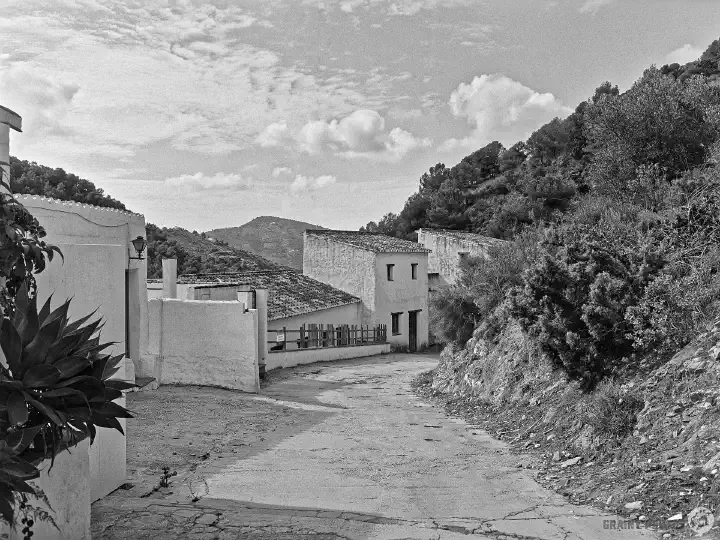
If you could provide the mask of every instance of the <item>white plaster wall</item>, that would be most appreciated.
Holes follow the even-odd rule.
[[[363,304],[362,318],[361,324],[372,324],[373,318],[373,308],[376,304],[375,295],[375,253],[359,249],[348,245],[335,242],[326,237],[306,235],[304,240],[303,273],[319,281],[326,283],[355,296],[361,299]]]
[[[390,351],[390,343],[385,344],[341,347],[334,347],[322,349],[307,349],[291,351],[287,351],[269,352],[266,362],[266,371],[306,364],[324,361],[329,361],[363,357],[389,353]]]
[[[161,283],[148,283],[147,288],[148,300],[155,298],[161,298],[163,294],[163,287]]]
[[[407,345],[409,341],[409,316],[407,312],[420,310],[417,316],[417,341],[418,347],[428,342],[428,285],[427,268],[428,262],[426,253],[387,253],[377,255],[375,272],[376,276],[376,301],[374,313],[374,324],[386,324],[388,328],[388,342],[399,345]],[[392,335],[391,313],[402,312],[400,319],[400,335]],[[393,275],[393,281],[387,281],[387,264],[394,264]],[[417,279],[413,280],[411,276],[411,266],[414,262],[417,266]]]
[[[243,304],[239,302],[200,301],[172,299],[152,299],[150,303],[150,326],[151,330],[150,353],[154,355],[159,366],[159,384],[192,384],[214,386],[251,392],[259,392],[258,357],[258,323],[256,310],[243,311]]]
[[[431,251],[428,257],[428,272],[440,274],[439,285],[453,284],[460,278],[460,253],[466,253],[474,257],[488,257],[487,245],[464,241],[458,238],[446,236],[432,231],[420,230],[418,234],[418,242]]]
[[[237,293],[241,287],[236,285],[230,286],[197,287],[192,285],[188,285],[185,295],[178,298],[184,298],[194,300],[230,301],[237,301],[238,296]]]
[[[117,343],[107,351],[113,354],[125,354],[125,272],[130,271],[129,325],[131,338],[129,346],[135,372],[141,375],[148,344],[146,262],[128,258],[137,254],[129,241],[138,236],[145,236],[145,222],[141,215],[33,196],[19,195],[18,200],[25,205],[47,231],[46,241],[60,247],[65,259],[56,256],[43,272],[36,276],[38,287],[38,300],[40,304],[52,293],[54,306],[72,296],[70,316],[75,319],[96,311],[105,321],[101,336],[101,340]],[[126,441],[124,436],[115,430],[98,427],[98,434],[90,450],[90,496],[93,501],[107,495],[126,481]],[[123,364],[115,378],[126,379],[128,375]],[[124,405],[125,399],[121,398],[117,403]],[[125,428],[125,420],[119,422]]]
[[[41,540],[90,540],[91,511],[90,502],[89,440],[87,438],[75,447],[58,455],[50,471],[50,460],[46,460],[39,465],[41,476],[32,482],[45,492],[52,508],[49,512],[57,523],[58,529],[44,522],[36,522],[33,527],[34,539]],[[22,525],[18,523],[17,530],[13,533],[8,526],[0,525],[0,538],[4,532],[9,535],[9,540],[19,540],[23,539]],[[31,505],[38,507],[45,507],[39,501],[31,499]]]

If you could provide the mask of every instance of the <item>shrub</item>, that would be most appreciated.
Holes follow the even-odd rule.
[[[592,427],[594,434],[600,438],[608,439],[611,444],[622,440],[634,430],[638,414],[642,409],[645,402],[631,393],[623,392],[619,384],[611,380],[607,380],[600,383],[582,404],[580,414],[582,422]]]
[[[622,239],[614,241],[601,228],[588,228],[583,224],[571,223],[567,227],[552,231],[542,243],[543,256],[523,274],[523,285],[511,291],[509,312],[518,320],[522,328],[537,340],[542,350],[572,378],[583,381],[586,388],[591,387],[614,370],[619,363],[633,352],[633,341],[628,335],[631,326],[624,316],[627,308],[638,303],[649,279],[660,271],[664,263],[655,251],[638,245],[625,246]],[[606,212],[600,221],[613,221],[613,214]]]
[[[539,229],[528,229],[514,241],[493,243],[487,250],[487,257],[468,257],[460,263],[460,277],[455,285],[441,289],[431,296],[430,305],[430,324],[434,335],[443,342],[463,345],[472,335],[475,327],[492,315],[504,300],[509,289],[522,282],[521,274],[538,255],[537,243],[542,233]]]
[[[474,329],[481,314],[479,309],[468,295],[466,290],[460,286],[455,285],[441,288],[430,296],[429,309],[430,315],[429,319],[431,330],[436,339],[443,343],[453,343],[461,345],[471,338]]]

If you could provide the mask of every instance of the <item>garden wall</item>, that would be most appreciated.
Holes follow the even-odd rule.
[[[384,344],[340,347],[336,347],[269,352],[266,361],[266,371],[317,362],[347,359],[390,353],[390,343]]]
[[[244,304],[236,301],[202,301],[162,298],[149,301],[149,327],[150,336],[149,353],[155,357],[156,376],[160,384],[189,384],[213,386],[250,392],[259,392],[258,357],[258,318],[256,310],[244,311]]]

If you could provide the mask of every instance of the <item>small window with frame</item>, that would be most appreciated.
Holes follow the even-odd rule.
[[[416,263],[412,263],[411,266],[411,279],[413,280],[417,280],[417,272],[418,264]]]
[[[391,316],[391,327],[392,335],[399,335],[401,334],[400,329],[400,317],[402,313],[403,312],[399,312],[397,313],[392,313]]]
[[[393,281],[394,271],[394,264],[388,264],[386,265],[387,269],[387,280],[389,281]]]

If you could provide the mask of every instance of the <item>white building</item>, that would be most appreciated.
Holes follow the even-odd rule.
[[[146,261],[139,257],[132,243],[135,238],[145,236],[145,220],[141,214],[30,195],[14,195],[47,231],[46,241],[59,247],[65,259],[56,256],[36,278],[39,306],[52,294],[54,308],[68,298],[72,298],[69,315],[71,319],[78,319],[95,311],[104,321],[101,337],[103,341],[116,343],[105,352],[126,355],[126,361],[115,377],[133,381],[136,372],[142,372],[142,363],[148,340],[147,313]],[[52,473],[47,475],[48,463],[43,464],[38,483],[50,501],[59,531],[42,522],[35,525],[36,536],[50,540],[65,538],[90,539],[90,503],[110,493],[126,482],[126,438],[115,430],[99,427],[94,442],[90,447],[87,440],[58,456]],[[21,132],[21,117],[0,105],[0,164],[5,182],[9,185],[9,128]],[[8,534],[10,539],[19,538],[19,531]],[[124,428],[125,419],[118,419]],[[125,398],[117,401],[123,406]]]
[[[442,286],[454,284],[460,278],[460,263],[464,257],[488,257],[488,250],[494,246],[501,246],[506,243],[505,241],[469,232],[462,231],[435,229],[418,229],[418,242],[430,251],[428,258],[428,277],[429,287],[431,292]]]
[[[387,325],[389,343],[406,347],[412,351],[428,343],[428,287],[427,276],[428,250],[417,243],[383,235],[353,231],[306,230],[304,238],[303,274],[362,299],[361,324],[373,326],[379,324]]]

